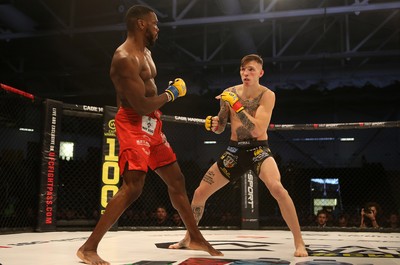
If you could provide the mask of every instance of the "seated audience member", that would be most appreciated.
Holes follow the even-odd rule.
[[[395,229],[399,229],[400,227],[399,213],[398,215],[396,212],[392,212],[389,216],[387,222],[387,227],[390,228]]]
[[[316,221],[317,227],[322,228],[326,227],[327,226],[328,216],[328,212],[325,210],[320,210],[317,212]]]
[[[365,207],[361,209],[361,215],[360,228],[365,228],[370,227],[375,228],[379,228],[382,221],[380,217],[381,213],[381,209],[379,204],[375,202],[370,202],[366,203]]]
[[[342,228],[350,226],[349,225],[349,215],[344,213],[343,213],[339,215],[337,221],[337,226]]]
[[[155,218],[151,223],[150,225],[153,226],[174,226],[174,223],[168,218],[168,214],[165,206],[160,206],[156,209]]]
[[[183,227],[184,225],[184,224],[179,214],[180,213],[175,212],[172,216],[172,218],[171,219],[174,224],[174,226],[176,226]]]

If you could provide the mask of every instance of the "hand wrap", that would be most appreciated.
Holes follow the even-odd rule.
[[[185,82],[181,78],[177,78],[173,81],[170,81],[169,83],[169,87],[165,90],[168,95],[171,96],[167,98],[171,98],[171,101],[174,101],[176,98],[185,96],[187,91]]]

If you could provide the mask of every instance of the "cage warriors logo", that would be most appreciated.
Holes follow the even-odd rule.
[[[115,119],[111,119],[108,123],[108,125],[107,123],[108,128],[106,131],[105,129],[104,136],[110,136],[115,137],[116,130],[115,127]]]

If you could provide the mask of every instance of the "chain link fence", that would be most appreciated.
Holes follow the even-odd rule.
[[[72,111],[64,108],[61,126],[60,141],[60,155],[59,172],[58,193],[59,199],[57,203],[57,227],[80,226],[93,226],[96,222],[99,216],[99,203],[102,159],[102,138],[103,118],[101,114],[86,113],[82,111]]]
[[[373,127],[364,129],[286,130],[269,130],[269,143],[280,170],[283,183],[295,203],[301,225],[306,228],[315,226],[315,215],[318,210],[325,209],[329,214],[329,226],[337,227],[338,217],[342,214],[348,215],[350,227],[359,227],[360,211],[367,202],[377,202],[381,207],[380,216],[383,228],[389,226],[388,218],[390,213],[399,211],[400,205],[400,196],[398,190],[400,186],[400,128]],[[42,122],[41,118],[42,106],[27,98],[0,90],[0,176],[0,226],[2,231],[34,229],[38,204],[40,176],[40,154]],[[64,229],[70,227],[74,229],[91,228],[95,225],[100,215],[100,204],[102,159],[103,119],[102,113],[90,113],[69,109],[64,106],[61,122],[59,173],[57,191],[57,228]],[[177,155],[179,164],[186,179],[187,190],[190,201],[195,190],[209,166],[216,161],[228,145],[229,137],[229,130],[220,135],[207,132],[202,125],[164,121],[163,128],[167,138]],[[142,196],[127,209],[117,223],[120,228],[143,228],[152,229],[151,224],[158,206],[164,205],[171,219],[175,212],[170,202],[166,185],[154,172],[149,171]],[[241,182],[237,181],[226,186],[209,198],[200,227],[241,227]],[[263,184],[259,181],[258,190],[260,221],[260,227],[286,227],[277,204]]]
[[[378,214],[381,220],[381,226],[389,227],[389,216],[393,213],[398,213],[400,206],[400,196],[398,190],[400,186],[400,153],[400,128],[370,128],[366,129],[326,130],[288,131],[270,131],[270,145],[281,172],[283,185],[287,188],[296,205],[301,226],[316,226],[316,211],[323,209],[328,212],[328,226],[338,226],[338,218],[342,215],[348,216],[348,227],[360,227],[361,209],[369,202],[377,202],[380,206],[381,210]],[[260,211],[263,225],[272,226],[278,223],[283,224],[277,205],[273,200],[266,189],[260,189]]]
[[[41,132],[42,127],[41,120],[41,115],[42,105],[31,99],[18,94],[12,93],[4,89],[0,89],[0,231],[27,230],[31,230],[35,227],[36,221],[38,201],[40,172],[40,154]]]

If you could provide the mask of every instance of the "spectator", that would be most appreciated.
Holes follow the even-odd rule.
[[[179,214],[180,213],[175,212],[172,216],[171,220],[173,221],[175,227],[176,226],[183,227],[184,225],[184,224]]]
[[[155,218],[151,224],[151,226],[174,226],[174,223],[168,218],[168,214],[165,206],[160,206],[156,209]]]
[[[392,212],[389,216],[388,220],[387,224],[388,223],[387,227],[389,228],[396,229],[400,228],[399,216],[396,212]]]
[[[339,215],[338,218],[337,222],[337,226],[342,228],[350,226],[349,225],[349,218],[350,218],[348,214],[343,213]]]
[[[319,210],[317,213],[316,219],[317,227],[322,228],[326,227],[327,225],[328,218],[328,214],[327,211],[323,210]]]
[[[360,228],[366,228],[368,227],[379,228],[381,223],[380,217],[381,213],[381,209],[379,204],[375,202],[369,202],[367,203],[366,203],[365,207],[361,209],[361,217]]]

